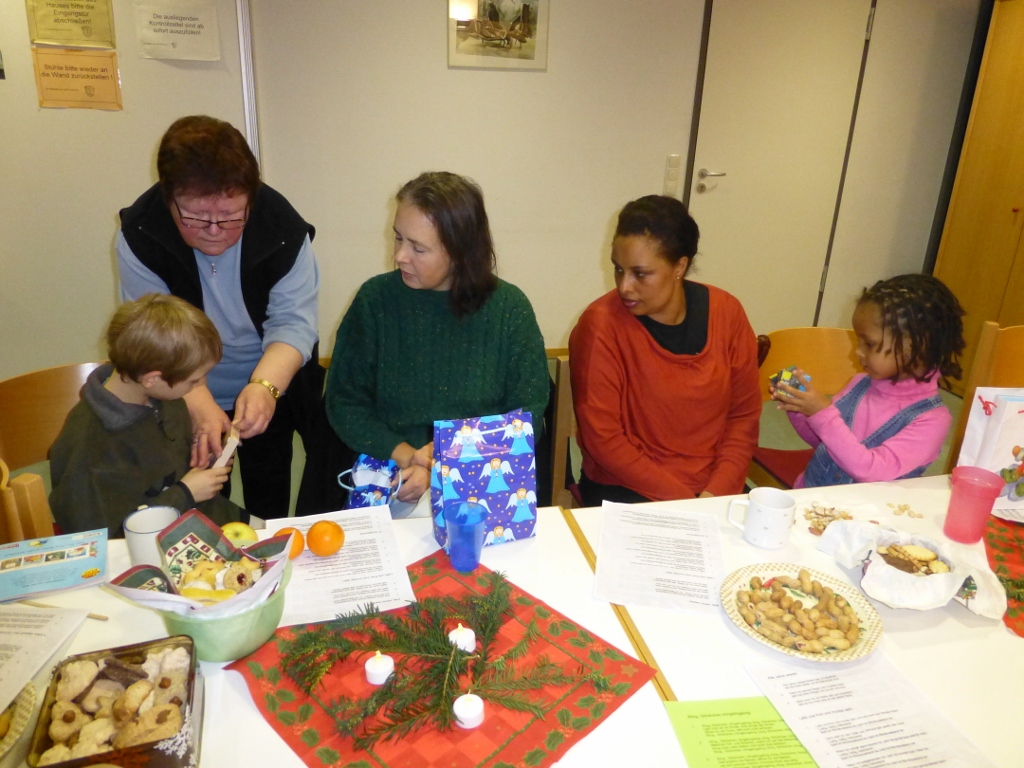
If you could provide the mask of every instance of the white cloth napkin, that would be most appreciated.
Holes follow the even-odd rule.
[[[924,537],[880,525],[853,520],[839,520],[829,525],[819,540],[818,549],[833,556],[838,564],[850,569],[863,568],[861,587],[865,593],[891,607],[924,610],[940,607],[955,599],[976,614],[1000,620],[1006,610],[1006,596],[1004,588],[990,568],[983,552],[965,546],[940,544]],[[878,546],[917,544],[933,551],[950,566],[950,572],[920,576],[901,571],[885,562],[877,552]]]

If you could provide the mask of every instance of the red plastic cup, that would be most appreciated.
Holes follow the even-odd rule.
[[[977,467],[961,466],[955,468],[952,473],[952,486],[948,509],[943,531],[948,538],[961,543],[973,544],[981,539],[996,499],[1003,488],[1005,484],[1000,476],[990,471]]]

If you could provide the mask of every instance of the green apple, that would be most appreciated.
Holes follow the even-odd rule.
[[[246,524],[241,522],[232,522],[223,526],[222,531],[226,538],[230,541],[237,547],[244,547],[257,542],[258,538],[257,532],[253,528]]]

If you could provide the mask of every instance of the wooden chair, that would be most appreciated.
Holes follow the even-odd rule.
[[[579,497],[574,483],[572,489],[566,486],[567,469],[569,458],[569,440],[577,435],[577,424],[573,407],[568,349],[561,350],[549,350],[549,359],[555,360],[555,388],[554,427],[552,441],[552,504],[566,509],[582,506],[582,501]]]
[[[88,375],[102,363],[82,363],[55,367],[32,372],[0,381],[0,456],[12,471],[47,460],[49,449],[59,433],[71,408],[79,401],[79,393]]]
[[[950,473],[957,463],[976,389],[980,387],[1024,387],[1024,324],[1000,329],[996,322],[988,321],[982,325],[973,362],[964,392],[963,404],[954,430],[947,461],[946,471]]]
[[[831,396],[841,390],[853,375],[862,371],[856,353],[856,337],[852,329],[806,327],[779,330],[768,334],[770,346],[760,364],[760,386],[763,402],[770,400],[769,385],[771,376],[783,368],[796,365],[809,374],[816,389]],[[757,486],[763,485],[786,489],[791,488],[796,479],[806,466],[812,454],[813,449],[785,450],[757,447],[748,470],[748,478]]]
[[[0,497],[3,518],[0,538],[9,541],[53,535],[52,519],[42,478],[36,474],[24,473],[8,482],[8,468],[16,470],[47,460],[50,447],[60,432],[70,410],[79,400],[79,393],[87,377],[101,363],[87,363],[62,366],[32,372],[0,381]]]

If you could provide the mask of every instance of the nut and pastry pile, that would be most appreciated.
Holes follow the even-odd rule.
[[[181,595],[193,599],[206,605],[210,605],[221,602],[249,589],[261,576],[263,571],[261,562],[244,558],[231,562],[220,560],[205,560],[194,563],[190,570],[182,574],[178,587]]]
[[[40,755],[38,765],[49,765],[169,738],[178,733],[183,723],[183,706],[187,697],[187,683],[191,665],[190,653],[185,647],[152,650],[141,664],[130,663],[113,656],[92,660],[72,661],[62,667],[56,688],[56,699],[50,710],[48,734],[54,745]]]
[[[886,563],[901,571],[921,576],[950,572],[950,566],[939,558],[937,553],[923,546],[912,544],[892,544],[887,546],[879,546],[876,551]]]
[[[898,505],[889,501],[887,505],[892,511],[893,515],[897,516],[905,514],[911,518],[923,519],[924,515],[925,514],[914,511],[909,504],[903,503]]]
[[[809,523],[809,532],[820,537],[828,525],[837,520],[851,520],[853,519],[849,512],[815,502],[812,506],[804,510],[804,517]]]
[[[743,619],[762,636],[777,644],[803,652],[815,654],[846,650],[856,644],[860,635],[860,620],[847,600],[811,577],[807,569],[800,569],[798,576],[778,575],[764,580],[756,576],[750,579],[749,589],[739,589],[736,594],[738,610]],[[794,597],[794,593],[803,597]]]

